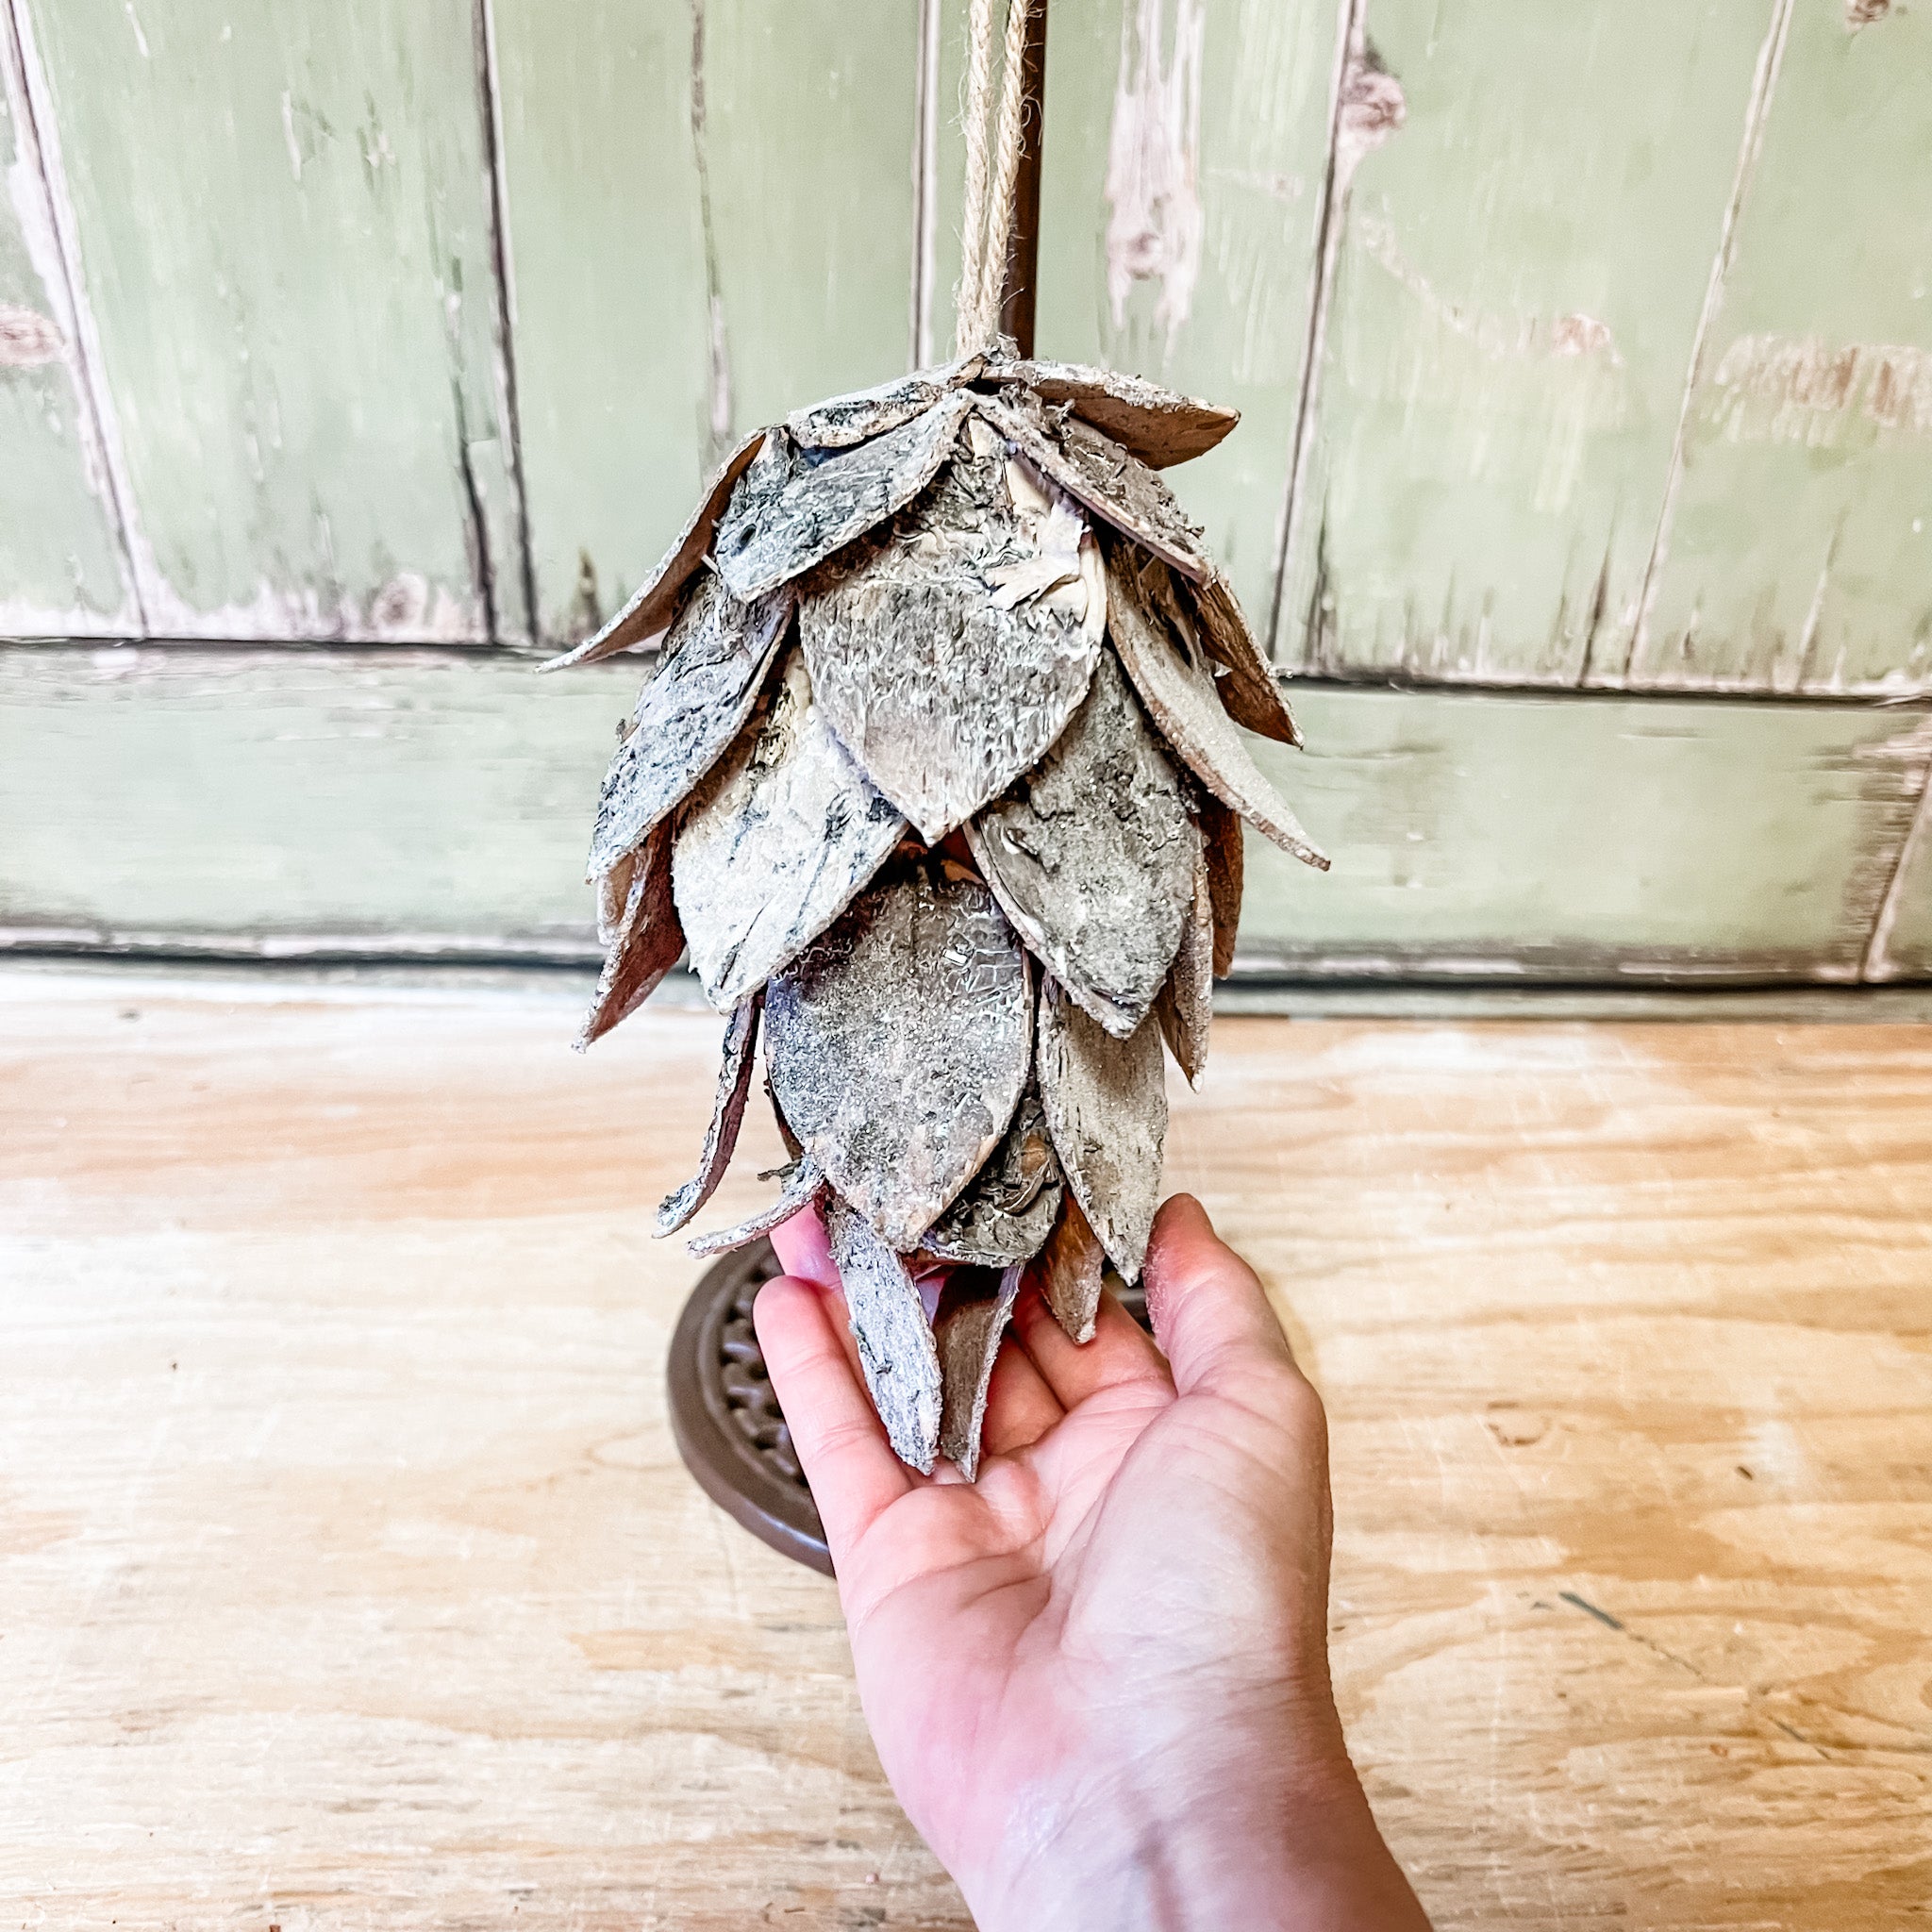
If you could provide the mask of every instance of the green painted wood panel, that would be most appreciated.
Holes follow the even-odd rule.
[[[1133,371],[1242,410],[1242,425],[1221,448],[1172,475],[1175,491],[1203,524],[1257,627],[1266,622],[1300,388],[1327,155],[1338,15],[1335,0],[1052,0],[1048,33],[1038,325],[1039,353]],[[965,6],[946,0],[940,81],[931,337],[942,354],[951,343],[964,149],[958,130]]]
[[[1632,679],[1647,683],[1830,691],[1925,690],[1932,682],[1932,12],[1913,6],[1793,0],[1788,42],[1686,423],[1682,465]]]
[[[0,651],[0,823],[17,830],[0,848],[0,926],[10,941],[216,944],[245,951],[347,944],[379,952],[476,951],[589,955],[591,905],[579,879],[588,828],[613,729],[634,695],[635,665],[540,681],[518,659],[387,651],[222,652],[45,648]],[[1262,749],[1336,865],[1325,877],[1300,871],[1252,840],[1246,958],[1322,974],[1430,972],[1483,977],[1848,977],[1856,972],[1932,757],[1924,712],[1791,702],[1514,696],[1309,685],[1298,693],[1311,754]]]
[[[0,7],[0,636],[136,634],[140,629],[100,444],[80,373],[73,319],[10,16]]]
[[[491,629],[514,637],[524,628],[514,481],[499,343],[487,145],[470,0],[280,0],[272,8],[204,0],[16,0],[34,31],[77,235],[81,290],[98,331],[103,374],[131,494],[129,535],[150,627],[185,636],[476,640]]]
[[[1268,744],[1257,753],[1335,858],[1335,873],[1319,878],[1254,840],[1244,943],[1250,955],[1323,972],[1679,978],[1761,976],[1857,977],[1932,755],[1924,713],[1841,706],[1445,691],[1349,691],[1298,687],[1296,708],[1312,751],[1298,757]]]
[[[1904,848],[1867,954],[1866,975],[1874,980],[1932,979],[1932,786],[1924,791],[1910,836]]]
[[[1623,0],[1618,6],[1523,6],[1519,0],[1367,0],[1368,32],[1406,96],[1404,126],[1362,158],[1353,182],[1324,325],[1310,452],[1299,491],[1275,643],[1282,661],[1339,673],[1394,670],[1429,678],[1575,683],[1588,664],[1621,663],[1634,625],[1664,492],[1688,369],[1774,0]]]
[[[712,456],[746,430],[827,394],[889,378],[908,366],[919,19],[908,0],[591,0],[562,8],[539,0],[493,0],[519,390],[538,602],[547,638],[580,636],[622,603],[681,526]]]

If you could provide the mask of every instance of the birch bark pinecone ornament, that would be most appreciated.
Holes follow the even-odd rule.
[[[1231,591],[1157,472],[1213,447],[1235,415],[1121,375],[1019,358],[1002,346],[819,406],[751,437],[725,460],[665,561],[608,627],[555,664],[585,663],[667,635],[603,787],[590,858],[608,956],[580,1044],[594,1041],[638,1007],[686,950],[710,1002],[728,1016],[715,1112],[694,1176],[658,1210],[660,1235],[687,1225],[722,1179],[750,1092],[760,1024],[769,1094],[792,1158],[762,1213],[690,1244],[705,1256],[750,1241],[814,1202],[823,1208],[866,1380],[897,1454],[924,1472],[942,1454],[973,1476],[991,1364],[1026,1269],[1074,1341],[1091,1338],[1106,1264],[1138,1278],[1158,1194],[1166,1118],[1162,1038],[1191,1082],[1207,1058],[1211,979],[1228,971],[1240,907],[1242,818],[1307,863],[1326,866],[1247,751],[1238,726],[1294,745],[1295,726]]]

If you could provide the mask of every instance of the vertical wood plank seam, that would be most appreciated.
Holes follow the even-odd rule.
[[[1757,163],[1781,69],[1794,0],[1774,0],[1770,22],[1757,59],[1733,181],[1692,341],[1657,528],[1620,676],[1601,682],[1626,687],[1647,646],[1652,614],[1663,569],[1669,558],[1670,539],[1682,479],[1686,445],[1692,410],[1735,251],[1741,212]],[[1578,676],[1579,684],[1591,682],[1593,650],[1587,650]]]
[[[1331,74],[1330,125],[1324,164],[1322,201],[1315,240],[1313,276],[1287,478],[1277,527],[1274,577],[1265,637],[1269,659],[1279,663],[1282,606],[1311,438],[1310,433],[1333,286],[1333,266],[1339,256],[1341,224],[1340,205],[1346,192],[1340,155],[1345,85],[1356,37],[1360,31],[1367,0],[1339,0],[1336,47]]]
[[[705,83],[706,0],[691,0],[690,111],[706,277],[708,383],[707,402],[708,468],[720,461],[732,441],[733,409],[729,351],[724,317],[722,279],[710,188]]]
[[[942,0],[920,0],[912,168],[913,189],[913,245],[910,284],[911,309],[908,351],[911,368],[929,367],[934,359],[932,306],[937,247],[939,88]]]
[[[500,80],[497,58],[493,0],[477,0],[474,20],[489,207],[491,264],[496,291],[499,401],[508,443],[508,473],[515,498],[514,514],[526,636],[516,641],[538,642],[541,630],[537,599],[528,498],[523,453],[515,343],[516,310],[513,253],[509,222]],[[491,642],[503,641],[495,634],[500,608],[491,597]],[[463,477],[473,495],[473,515],[481,509],[474,501],[474,484],[465,454]]]
[[[1858,972],[1859,982],[1867,984],[1885,982],[1899,976],[1889,960],[1890,941],[1903,902],[1905,886],[1920,846],[1932,833],[1932,769],[1924,759],[1920,764],[1920,791],[1912,821],[1901,843],[1863,953]]]
[[[57,123],[27,10],[27,0],[0,0],[8,28],[6,55],[20,96],[25,156],[41,185],[53,237],[61,288],[48,291],[67,310],[60,320],[72,344],[81,436],[105,485],[141,635],[151,636],[154,626],[131,484],[105,377],[99,335],[83,282],[75,218],[67,192]]]

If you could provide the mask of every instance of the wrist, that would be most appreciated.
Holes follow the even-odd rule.
[[[1235,1924],[1249,1932],[1426,1931],[1426,1921],[1381,1837],[1338,1734],[1333,1749],[1295,1766],[1216,1750],[1222,1775],[1188,1776],[1186,1766],[1154,1779],[1124,1778],[1078,1793],[1030,1792],[1019,1809],[993,1870],[958,1875],[980,1932],[1221,1932]],[[1244,1765],[1240,1772],[1225,1769],[1231,1757]]]

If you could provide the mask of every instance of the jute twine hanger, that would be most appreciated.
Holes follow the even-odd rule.
[[[1010,0],[1006,21],[996,124],[992,112],[991,63],[994,36],[992,0],[971,0],[965,112],[966,159],[962,271],[957,292],[955,354],[962,356],[987,347],[995,337],[1012,225],[1014,188],[1022,155],[1022,126],[1024,105],[1024,55],[1028,16],[1036,0]]]

